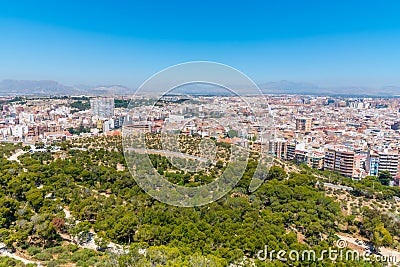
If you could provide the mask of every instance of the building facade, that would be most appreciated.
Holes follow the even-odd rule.
[[[310,132],[311,130],[311,125],[312,119],[310,118],[297,118],[296,121],[296,130],[302,132]]]
[[[355,164],[355,152],[345,147],[336,147],[334,148],[330,148],[326,151],[325,155],[324,168],[325,169],[338,172],[342,175],[350,178],[354,176]]]
[[[103,98],[95,98],[90,100],[91,109],[91,113],[92,115],[101,119],[106,119],[110,118],[114,116],[114,107],[115,109],[114,103],[114,99],[112,98],[107,98],[101,97]]]

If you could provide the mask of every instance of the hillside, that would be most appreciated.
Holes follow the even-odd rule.
[[[179,208],[158,202],[142,191],[136,184],[127,169],[122,152],[121,139],[117,137],[87,138],[61,144],[62,150],[57,152],[21,153],[16,162],[12,156],[22,148],[9,145],[1,145],[0,170],[0,240],[8,250],[9,255],[17,256],[31,263],[38,262],[46,266],[137,266],[285,266],[283,262],[276,259],[270,262],[258,260],[256,254],[266,246],[277,251],[295,249],[300,251],[310,249],[317,251],[334,247],[339,234],[353,235],[371,241],[377,248],[384,246],[396,248],[399,238],[398,206],[393,199],[400,195],[398,189],[376,186],[369,196],[369,203],[364,191],[369,188],[367,184],[351,184],[355,189],[358,185],[362,195],[357,196],[338,190],[329,190],[320,184],[327,173],[318,173],[302,166],[290,168],[297,170],[288,174],[279,165],[293,166],[289,163],[279,163],[270,170],[266,181],[254,194],[247,191],[252,175],[257,165],[256,160],[250,160],[243,178],[229,194],[216,202],[197,208]],[[184,173],[174,171],[162,155],[154,155],[153,162],[165,171],[171,181],[188,186],[210,182],[216,169],[192,179]],[[327,258],[317,264],[325,266],[377,266],[367,262],[331,260]],[[308,260],[292,262],[297,266],[309,266],[316,263]],[[338,179],[338,183],[354,183],[339,177],[331,177],[331,181]],[[1,264],[12,259],[0,257]],[[374,209],[382,205],[386,210]]]

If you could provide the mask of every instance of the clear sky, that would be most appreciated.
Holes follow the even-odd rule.
[[[157,71],[174,64],[196,60],[216,61],[230,65],[242,71],[258,82],[286,80],[316,83],[320,85],[361,85],[365,86],[400,85],[400,1],[371,0],[355,1],[329,0],[221,1],[117,1],[77,1],[73,0],[65,1],[23,1],[0,0],[0,79],[53,79],[69,85],[78,84],[120,84],[135,87]]]

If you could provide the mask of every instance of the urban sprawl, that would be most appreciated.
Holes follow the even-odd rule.
[[[166,97],[156,103],[145,97],[83,97],[25,98],[21,97],[0,99],[2,103],[2,110],[0,114],[0,141],[9,142],[20,142],[31,146],[31,150],[45,149],[56,141],[99,135],[120,135],[123,124],[131,128],[158,134],[165,128],[178,130],[182,134],[201,136],[254,149],[261,144],[266,146],[269,153],[280,159],[305,164],[312,168],[334,171],[354,179],[361,179],[367,176],[376,176],[383,171],[389,171],[392,177],[392,185],[400,186],[400,100],[396,98],[354,98],[290,95],[270,96],[262,97],[202,96],[193,97],[187,96]],[[268,129],[274,132],[273,139],[266,138],[260,133],[263,123],[268,124]],[[135,103],[134,108],[127,107],[130,100]],[[265,118],[266,122],[261,121],[256,118]]]

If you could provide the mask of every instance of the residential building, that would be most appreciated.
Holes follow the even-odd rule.
[[[108,98],[103,97],[99,98],[95,98],[90,100],[91,109],[91,113],[92,115],[101,119],[106,119],[110,118],[115,115],[114,114],[114,99],[112,98]]]
[[[342,146],[338,147],[330,148],[326,151],[325,156],[324,169],[338,172],[342,175],[348,177],[353,177],[354,172],[355,168],[355,155],[354,151]]]
[[[312,119],[310,118],[306,118],[302,117],[304,118],[297,118],[296,121],[296,129],[297,131],[306,132],[310,132],[311,130],[311,125]]]

